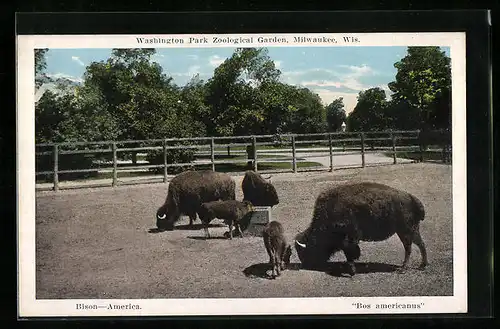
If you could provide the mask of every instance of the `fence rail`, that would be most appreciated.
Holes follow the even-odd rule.
[[[418,161],[424,161],[427,152],[442,152],[442,162],[451,162],[451,137],[449,132],[435,131],[424,134],[417,130],[409,131],[345,132],[302,134],[235,136],[187,138],[175,138],[142,140],[48,143],[36,144],[36,148],[41,150],[35,152],[38,161],[45,156],[45,160],[51,158],[50,168],[37,169],[36,176],[49,176],[53,190],[58,191],[60,187],[60,179],[63,174],[102,172],[111,173],[110,182],[113,187],[118,185],[119,173],[126,172],[156,170],[154,175],[157,180],[158,171],[162,171],[162,182],[168,182],[168,170],[185,167],[207,166],[215,171],[218,165],[246,164],[246,167],[235,168],[237,172],[249,169],[265,172],[273,172],[277,170],[267,169],[259,170],[259,166],[272,163],[276,164],[289,163],[290,168],[283,171],[294,172],[313,170],[326,170],[333,171],[336,166],[335,157],[342,155],[360,155],[361,167],[367,166],[365,154],[376,153],[391,153],[393,165],[398,163],[398,152],[415,152],[419,154]],[[161,159],[140,164],[133,160],[132,166],[122,165],[119,155],[123,157],[128,154],[136,157],[138,152],[157,151]],[[92,162],[89,168],[74,169],[77,163],[69,162],[70,168],[60,168],[61,157],[80,155]],[[170,150],[191,150],[194,156],[187,162],[170,162],[168,155]],[[307,163],[308,158],[329,157],[329,166],[299,168],[299,164]],[[428,150],[426,145],[438,145],[435,149]],[[434,138],[425,138],[434,134]],[[174,145],[182,142],[186,145]],[[103,156],[108,161],[102,161]]]

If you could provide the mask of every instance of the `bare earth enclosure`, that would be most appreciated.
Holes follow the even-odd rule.
[[[420,262],[420,253],[414,244],[409,270],[401,275],[396,270],[403,262],[404,248],[397,235],[383,242],[360,242],[362,256],[357,262],[357,274],[352,278],[343,273],[344,254],[339,253],[332,257],[330,267],[322,271],[302,270],[294,249],[290,268],[274,281],[265,274],[270,271],[267,254],[261,237],[235,237],[232,241],[222,237],[227,228],[220,219],[214,220],[210,229],[212,238],[206,241],[198,218],[193,229],[188,229],[188,217],[182,217],[174,231],[157,233],[155,229],[155,212],[165,199],[168,184],[156,184],[36,193],[36,299],[61,299],[84,298],[94,299],[203,298],[328,297],[355,296],[444,296],[453,294],[452,166],[443,164],[417,163],[342,170],[293,174],[275,174],[272,179],[280,198],[280,203],[272,209],[272,219],[281,221],[290,243],[298,231],[305,229],[310,222],[315,199],[321,190],[330,186],[351,181],[371,181],[383,183],[412,193],[422,201],[426,210],[425,220],[421,224],[421,233],[428,250],[429,266],[423,271],[416,269]],[[237,184],[237,200],[242,198],[241,183],[243,176],[234,176]]]

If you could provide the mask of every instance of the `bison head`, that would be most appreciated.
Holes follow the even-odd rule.
[[[320,266],[328,261],[330,255],[326,255],[324,251],[320,250],[316,244],[310,239],[310,232],[306,231],[298,234],[295,238],[295,247],[298,257],[304,268],[316,268]]]
[[[164,205],[157,210],[156,217],[156,221],[157,227],[160,231],[164,231],[169,230],[169,231],[173,230],[173,222],[170,220],[166,209]]]
[[[298,234],[295,238],[295,247],[298,257],[304,268],[318,269],[323,267],[328,261],[331,255],[336,251],[343,249],[345,234],[336,232],[320,231],[313,231],[310,229],[307,230]],[[356,250],[356,244],[351,244],[349,251],[353,257],[357,256],[356,251],[359,251],[359,246]]]
[[[253,202],[251,202],[247,200],[244,200],[241,202],[245,205],[248,212],[252,212],[255,211],[254,207],[252,203]]]

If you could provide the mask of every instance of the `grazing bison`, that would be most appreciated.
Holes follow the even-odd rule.
[[[272,266],[272,277],[274,278],[281,275],[281,271],[290,263],[290,259],[292,251],[291,247],[288,243],[284,235],[284,231],[283,227],[281,223],[277,221],[272,221],[267,224],[263,231],[263,238],[266,250],[269,256],[270,261],[269,261]]]
[[[198,213],[201,220],[204,226],[205,238],[211,237],[208,230],[208,226],[211,221],[216,218],[223,219],[226,224],[229,225],[229,233],[230,231],[229,239],[233,239],[233,225],[234,225],[242,238],[243,236],[240,225],[242,220],[250,213],[254,211],[253,206],[249,201],[228,200],[224,201],[217,201],[207,202],[202,204]]]
[[[272,207],[279,204],[279,200],[278,195],[275,188],[270,181],[266,181],[261,175],[254,171],[248,170],[245,174],[244,178],[242,182],[242,190],[244,195],[244,199],[249,201],[255,206],[270,206]]]
[[[235,181],[227,174],[207,170],[203,171],[187,171],[179,174],[170,181],[166,201],[157,211],[156,217],[158,230],[173,230],[174,225],[179,219],[182,214],[189,215],[191,226],[196,219],[196,215],[202,203],[219,200],[235,200]]]
[[[419,226],[425,215],[424,206],[417,198],[410,194],[385,185],[376,183],[366,182],[342,185],[323,191],[316,199],[312,220],[308,228],[295,237],[295,247],[299,258],[304,267],[313,268],[325,264],[333,253],[342,250],[345,254],[351,275],[355,274],[354,261],[360,257],[359,241],[384,241],[396,233],[402,241],[405,251],[405,256],[403,264],[400,270],[402,273],[407,267],[411,252],[412,243],[416,244],[420,249],[422,260],[420,267],[424,268],[427,264],[427,257],[426,248],[419,231]]]

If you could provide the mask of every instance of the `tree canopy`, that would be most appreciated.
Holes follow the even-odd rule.
[[[384,91],[377,87],[360,92],[357,105],[349,117],[350,129],[357,130],[408,129],[438,129],[451,128],[451,59],[438,47],[408,47],[406,56],[394,64],[397,71],[394,81],[388,83],[388,88],[392,92],[391,99],[387,100]]]
[[[394,80],[387,85],[392,94],[388,100],[385,90],[380,87],[369,88],[359,92],[357,103],[353,111],[347,117],[343,97],[332,100],[326,107],[317,93],[307,88],[281,82],[281,73],[265,48],[239,48],[214,70],[213,76],[205,81],[195,74],[185,86],[177,86],[168,71],[164,73],[161,66],[152,60],[156,49],[113,49],[110,57],[106,60],[90,63],[86,68],[82,83],[77,85],[68,79],[49,79],[45,73],[47,49],[36,49],[35,54],[35,88],[50,80],[57,89],[46,91],[36,106],[36,142],[144,139],[178,137],[244,135],[257,134],[306,133],[338,131],[345,120],[349,130],[415,129],[424,127],[439,128],[450,126],[451,71],[449,58],[437,47],[408,47],[407,56],[393,64],[397,70]]]
[[[346,121],[346,113],[344,108],[343,97],[340,97],[332,102],[326,107],[326,111],[328,127],[329,131],[337,131],[341,129],[341,125]]]
[[[407,107],[408,111],[412,111],[417,108],[419,113],[418,125],[422,128],[445,128],[451,125],[449,118],[451,107],[451,59],[438,47],[408,47],[407,55],[393,65],[398,70],[394,81],[388,84],[389,89],[395,94],[391,95],[395,105],[400,108]]]

